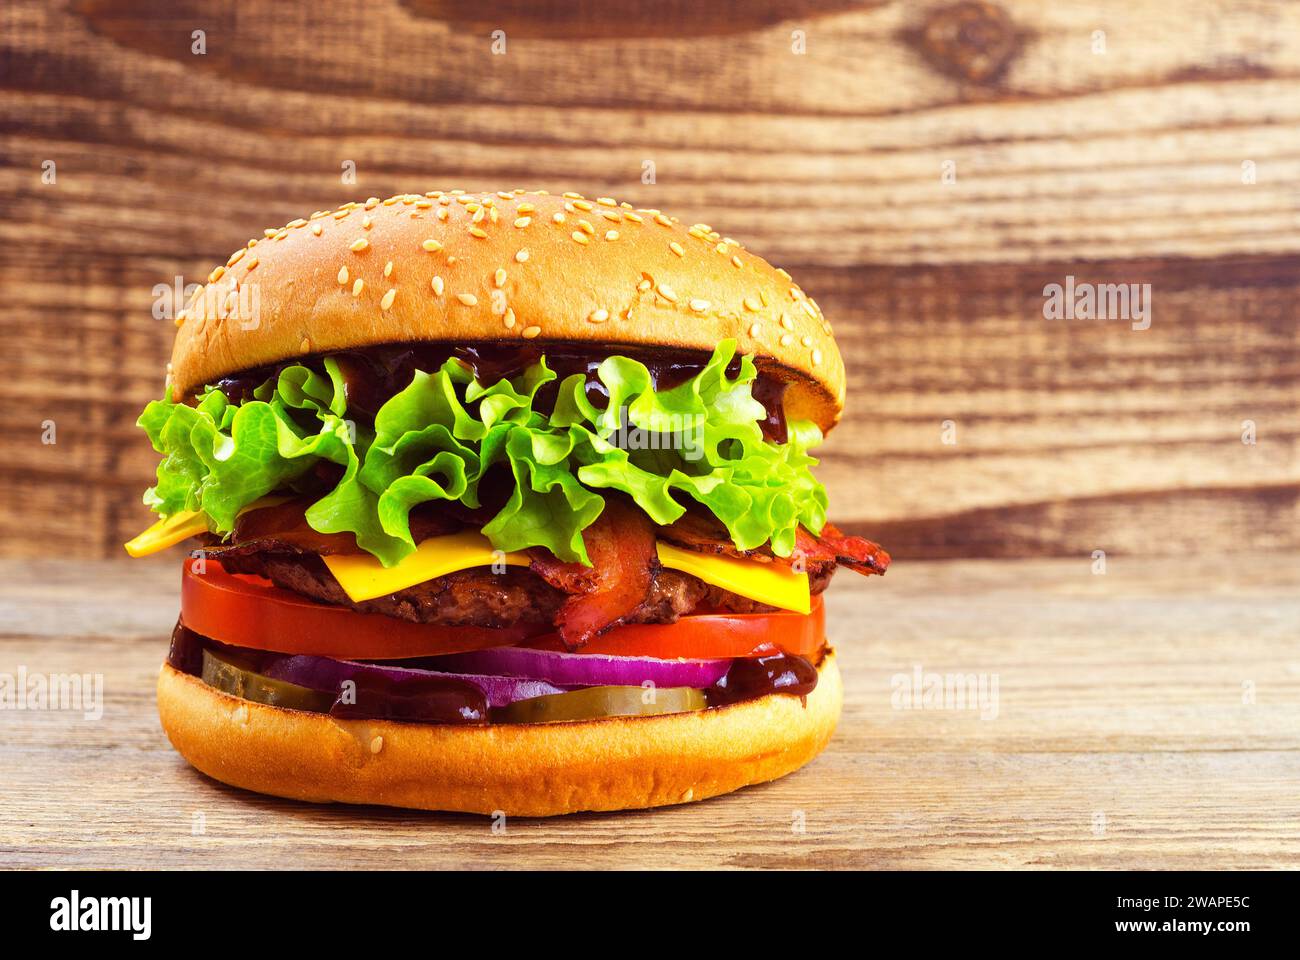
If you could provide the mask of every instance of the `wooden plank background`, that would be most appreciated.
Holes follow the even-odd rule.
[[[823,474],[842,525],[881,539],[899,558],[1186,552],[1300,548],[1300,5],[1239,0],[955,3],[715,2],[424,0],[289,5],[256,0],[7,0],[0,20],[0,534],[0,553],[111,556],[148,518],[138,501],[155,460],[133,418],[159,390],[172,327],[151,317],[154,284],[199,276],[262,228],[346,199],[446,187],[574,189],[650,205],[713,224],[794,273],[836,326],[850,372],[849,415],[826,447]],[[1041,288],[1070,274],[1088,282],[1152,283],[1153,321],[1143,332],[1122,321],[1044,321]],[[57,444],[41,444],[42,421],[56,422]],[[1241,443],[1244,420],[1254,421],[1258,443]],[[193,30],[205,30],[206,54],[193,54]],[[492,31],[505,30],[505,54],[492,53]],[[357,183],[341,183],[343,162],[356,163]],[[953,421],[957,443],[941,443],[943,421]],[[56,183],[41,182],[45,160],[56,162]],[[641,182],[644,162],[655,163],[656,183]]]

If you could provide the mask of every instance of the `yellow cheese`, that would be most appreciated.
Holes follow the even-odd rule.
[[[209,527],[206,515],[200,511],[182,511],[158,521],[124,545],[129,555],[138,558],[160,551],[191,537],[207,532]],[[284,503],[291,498],[283,496],[268,496],[260,499],[242,509],[239,514]]]
[[[142,557],[162,550],[191,537],[209,531],[206,515],[198,511],[182,511],[158,521],[124,545],[128,554],[133,557]]]
[[[489,540],[480,533],[472,530],[428,539],[419,544],[415,553],[407,556],[395,566],[386,568],[371,554],[323,556],[323,560],[351,600],[358,602],[384,596],[417,584],[467,568],[502,562],[509,565],[527,565],[530,561],[525,553],[504,553],[494,550]]]
[[[660,541],[656,547],[662,566],[679,570],[697,577],[705,582],[758,602],[806,614],[810,613],[810,596],[807,573],[796,573],[786,565],[702,553],[683,549]]]

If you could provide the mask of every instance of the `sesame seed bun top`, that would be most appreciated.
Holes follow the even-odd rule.
[[[176,400],[227,375],[307,355],[399,342],[581,342],[597,347],[656,346],[711,351],[720,340],[732,338],[766,370],[790,382],[784,398],[788,417],[810,419],[829,431],[843,410],[845,370],[830,327],[817,306],[787,275],[704,224],[688,226],[662,213],[608,199],[518,191],[480,194],[440,191],[355,202],[267,231],[219,265],[181,313],[168,377]]]

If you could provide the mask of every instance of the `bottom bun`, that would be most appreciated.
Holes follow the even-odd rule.
[[[228,784],[268,794],[306,801],[375,804],[419,809],[530,816],[652,807],[699,800],[783,776],[811,761],[829,742],[841,709],[843,687],[833,653],[828,653],[819,669],[819,684],[806,698],[779,694],[728,706],[684,714],[526,725],[450,726],[336,718],[264,705],[232,697],[164,663],[157,688],[161,724],[175,748],[198,770]]]

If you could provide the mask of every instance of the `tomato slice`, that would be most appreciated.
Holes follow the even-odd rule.
[[[806,656],[816,654],[825,643],[825,612],[822,597],[814,594],[808,615],[790,611],[744,614],[722,612],[688,615],[671,624],[633,624],[616,627],[593,639],[578,652],[583,653],[664,659],[748,658],[768,654],[775,648],[788,653]],[[562,651],[566,649],[555,633],[524,643],[535,648]]]
[[[185,560],[181,596],[181,621],[200,635],[234,646],[291,654],[305,654],[343,659],[399,659],[439,655],[517,644],[543,649],[566,650],[557,634],[534,627],[494,628],[421,624],[309,600],[257,576],[227,573],[215,558]],[[671,624],[634,624],[617,627],[589,642],[579,653],[660,658],[709,659],[759,656],[777,649],[796,655],[813,655],[825,644],[825,612],[821,595],[815,595],[808,615],[787,611],[760,614],[712,613],[688,615]]]
[[[181,620],[187,627],[204,636],[234,646],[292,654],[306,654],[343,659],[398,659],[439,655],[520,643],[539,632],[536,628],[515,627],[498,629],[482,627],[422,624],[312,601],[280,588],[260,577],[230,574],[213,557],[201,561],[185,560],[181,596]]]

